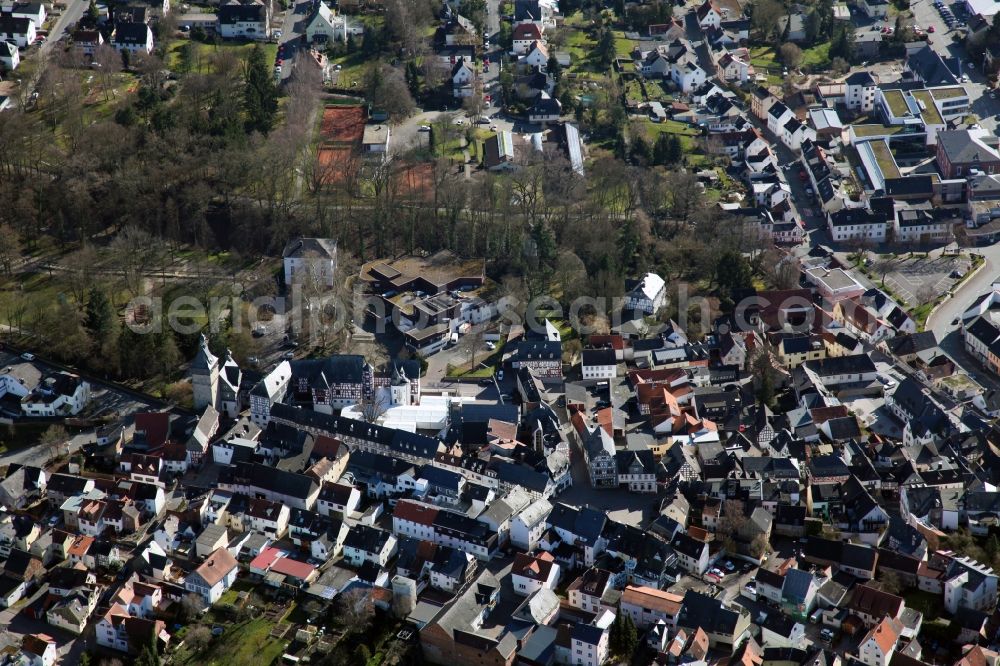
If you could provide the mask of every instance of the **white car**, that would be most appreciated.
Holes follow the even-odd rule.
[[[491,341],[487,341],[485,345],[488,350],[492,351],[496,349],[496,345],[495,343]]]
[[[431,130],[430,126],[426,125],[420,125],[418,129],[419,132],[430,132]]]

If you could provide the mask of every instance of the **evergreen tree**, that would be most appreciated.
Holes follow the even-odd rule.
[[[380,41],[377,32],[371,28],[366,28],[363,34],[361,49],[362,54],[367,58],[373,57],[379,53],[380,49]]]
[[[264,52],[259,45],[255,44],[244,64],[244,108],[246,115],[246,128],[248,132],[255,132],[268,133],[273,126],[277,109],[277,96],[272,75],[268,68]]]
[[[602,67],[607,67],[611,65],[616,55],[615,45],[613,32],[608,28],[603,28],[600,35],[597,47],[597,53],[599,61]]]
[[[999,555],[1000,555],[1000,540],[995,532],[987,539],[985,546],[986,553],[991,561]]]
[[[627,152],[627,145],[623,131],[619,129],[615,137],[614,154],[617,159],[624,160]]]
[[[610,629],[609,636],[609,645],[611,653],[617,655],[621,654],[622,650],[622,631],[623,627],[622,622],[622,613],[617,613]]]
[[[87,11],[87,19],[89,23],[93,26],[97,25],[100,19],[100,13],[95,0],[90,0]]]
[[[182,359],[173,331],[165,330],[159,335],[158,345],[158,359],[161,372],[167,375],[173,374],[176,370]]]
[[[637,223],[634,217],[630,217],[623,225],[620,231],[617,244],[621,263],[629,274],[641,273],[641,240]]]
[[[623,656],[630,657],[635,653],[638,644],[638,631],[630,615],[626,615],[625,620],[622,639]]]
[[[634,137],[631,144],[631,156],[633,161],[641,165],[645,165],[649,163],[651,159],[651,153],[649,145],[645,138],[640,135]]]
[[[660,166],[672,166],[680,162],[684,152],[680,138],[675,134],[668,134],[665,132],[656,138],[656,142],[653,146],[653,152],[652,163]]]
[[[547,71],[549,75],[551,75],[556,84],[558,84],[561,78],[562,69],[556,57],[554,52],[549,55],[547,63]]]
[[[86,307],[84,325],[95,343],[99,347],[107,341],[116,327],[117,321],[109,300],[104,291],[95,287],[90,290]]]
[[[774,387],[772,378],[770,372],[764,372],[760,377],[756,396],[759,403],[766,406],[772,406],[774,399]]]
[[[716,267],[716,280],[722,295],[727,297],[736,290],[752,287],[752,273],[749,265],[740,252],[730,250],[722,253],[718,260]]]

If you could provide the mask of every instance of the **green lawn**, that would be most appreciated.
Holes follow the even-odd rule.
[[[635,80],[625,82],[625,94],[628,101],[638,104],[644,102],[645,100],[642,93],[642,88],[639,82]]]
[[[801,65],[803,67],[824,68],[829,66],[830,61],[829,54],[830,42],[828,41],[804,50],[803,49]]]
[[[688,159],[696,157],[690,153],[695,149],[696,144],[693,138],[701,135],[701,131],[687,124],[672,120],[666,120],[662,122],[656,123],[649,120],[646,124],[647,132],[651,132],[650,139],[654,143],[658,134],[667,133],[674,134],[680,136],[681,142]]]
[[[222,636],[213,639],[208,648],[203,653],[193,654],[182,648],[174,656],[174,663],[196,666],[238,666],[267,665],[279,658],[287,645],[287,641],[271,639],[269,635],[274,626],[271,622],[263,618],[256,618],[247,622],[227,625]]]
[[[245,43],[223,42],[216,44],[211,44],[185,39],[179,39],[172,43],[166,61],[169,69],[176,70],[180,63],[181,51],[186,43],[194,44],[196,48],[193,56],[192,71],[207,72],[211,71],[212,63],[217,54],[232,53],[242,60],[253,48],[256,43]],[[260,47],[265,51],[265,61],[269,66],[275,61],[278,45],[271,43],[260,43]]]
[[[342,88],[349,88],[362,87],[370,62],[363,56],[359,53],[354,53],[329,60],[334,65],[340,65],[342,69],[338,73],[337,87]]]
[[[779,67],[776,59],[776,55],[772,47],[754,47],[750,49],[751,63],[755,68],[775,68]]]
[[[616,51],[619,56],[630,56],[637,43],[636,41],[626,38],[623,31],[613,31]]]

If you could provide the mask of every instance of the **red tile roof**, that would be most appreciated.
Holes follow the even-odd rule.
[[[271,571],[302,580],[308,579],[315,571],[315,567],[307,563],[296,560],[286,557],[282,557],[275,562],[271,567]]]
[[[399,501],[396,506],[393,512],[393,517],[423,525],[432,525],[439,511],[436,507],[419,504],[407,501]]]
[[[209,586],[213,586],[223,579],[232,570],[237,567],[237,562],[226,548],[220,547],[213,552],[204,563],[201,564],[195,571]]]

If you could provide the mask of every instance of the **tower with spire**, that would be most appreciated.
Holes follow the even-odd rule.
[[[193,393],[193,403],[195,410],[201,410],[210,405],[216,408],[217,404],[219,385],[219,360],[209,349],[207,338],[203,333],[200,338],[199,349],[197,354],[191,365],[191,370]]]

